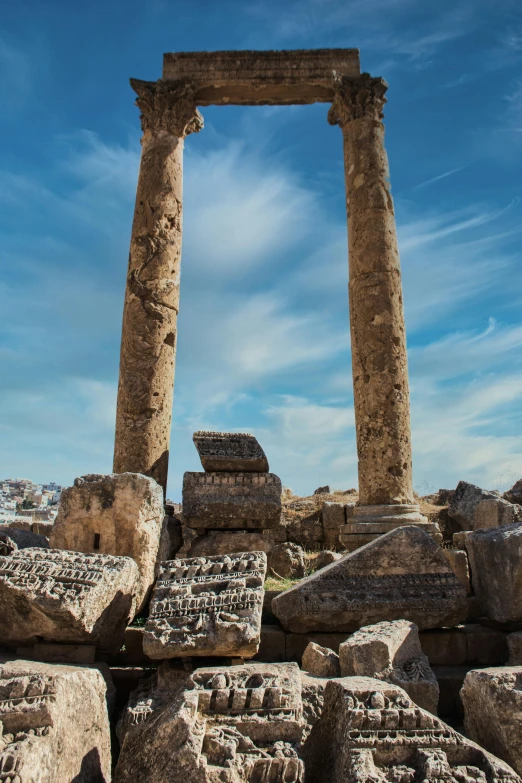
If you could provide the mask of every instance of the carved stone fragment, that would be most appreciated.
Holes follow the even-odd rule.
[[[51,547],[59,549],[109,554],[130,557],[137,563],[140,574],[140,581],[137,587],[137,599],[138,609],[142,607],[154,580],[154,574],[164,519],[162,488],[153,479],[137,473],[123,473],[104,475],[91,474],[75,479],[74,485],[62,491],[59,511],[51,537]]]
[[[517,622],[522,620],[522,523],[502,527],[474,531],[466,537],[466,545],[470,563],[473,591],[486,607],[488,617],[500,623]]]
[[[455,731],[436,717],[416,706],[401,688],[373,679],[360,677],[329,681],[324,691],[324,703],[320,719],[315,723],[303,749],[307,783],[413,783],[418,781],[440,783],[481,783],[520,782],[520,778],[510,767]]]
[[[449,565],[440,548],[426,532],[413,526],[406,526],[392,531],[315,573],[279,595],[272,601],[272,610],[287,630],[302,634],[311,631],[352,631],[377,621],[405,619],[414,622],[420,629],[456,625],[464,619],[467,611],[466,592]]]
[[[203,467],[206,472],[268,472],[269,467],[266,455],[254,435],[243,433],[229,433],[200,431],[193,434],[193,440],[198,452]]]
[[[151,783],[257,783],[303,783],[303,764],[297,752],[303,729],[300,675],[297,664],[285,664],[254,664],[232,667],[199,668],[189,677],[184,679],[171,675],[167,664],[162,665],[156,679],[133,695],[120,724],[121,751],[113,783],[134,783],[142,780]]]
[[[110,733],[106,702],[106,683],[97,669],[4,659],[0,661],[0,780],[5,783],[110,783],[111,777]]]
[[[522,666],[508,666],[469,671],[460,692],[465,711],[464,726],[469,737],[491,752],[508,762],[522,776]]]
[[[129,558],[48,549],[26,548],[0,558],[0,642],[14,646],[27,645],[39,641],[94,644],[104,651],[115,651],[119,649],[128,620],[134,616],[136,587],[139,575],[135,562]]]
[[[162,563],[152,598],[143,640],[143,650],[149,657],[157,659],[206,655],[252,657],[259,649],[264,578],[266,573],[266,555],[262,551],[221,556],[178,559]]]
[[[341,671],[342,676],[361,676],[374,677],[402,687],[416,704],[436,715],[439,695],[439,688],[437,680],[421,647],[417,626],[413,623],[405,620],[387,621],[361,628],[340,645],[339,652]]]
[[[221,529],[239,528],[244,529],[259,529],[276,527],[280,523],[282,485],[279,477],[271,473],[185,472],[183,482],[183,518],[188,526],[198,528]]]

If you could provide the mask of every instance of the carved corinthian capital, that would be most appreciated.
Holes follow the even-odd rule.
[[[360,119],[367,119],[379,121],[383,118],[383,108],[386,101],[385,95],[388,86],[384,79],[371,77],[368,73],[363,73],[359,78],[338,77],[335,83],[335,96],[328,114],[328,122],[333,125],[339,124],[341,127],[353,120]]]
[[[203,118],[196,106],[193,86],[189,83],[171,82],[153,82],[131,79],[130,83],[137,96],[136,104],[141,112],[140,119],[143,132],[150,131],[155,132],[164,131],[174,136],[183,138],[191,133],[198,132],[203,128]]]

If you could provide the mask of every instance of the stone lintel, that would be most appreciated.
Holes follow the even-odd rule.
[[[355,49],[311,49],[313,50],[261,51],[176,52],[164,54],[162,80],[191,82],[195,88],[196,103],[202,106],[214,104],[219,105],[308,104],[318,102],[331,102],[334,97],[334,80],[340,76],[355,78],[360,75],[359,51]]]

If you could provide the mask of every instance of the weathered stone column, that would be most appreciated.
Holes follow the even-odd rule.
[[[343,542],[352,549],[401,524],[423,524],[427,523],[413,497],[408,372],[400,264],[393,205],[390,189],[388,162],[384,144],[383,109],[387,87],[385,80],[364,74],[360,78],[338,80],[334,100],[328,116],[330,124],[339,124],[343,130],[349,242],[349,293],[352,363],[359,477],[359,502],[354,513],[354,521],[345,526]]]
[[[123,319],[115,438],[114,473],[137,472],[153,477],[166,490],[172,409],[178,309],[182,229],[182,182],[184,137],[192,132],[198,132],[203,126],[202,118],[195,106],[194,92],[190,85],[176,82],[147,82],[131,79],[131,85],[138,95],[137,104],[141,111],[142,137],[142,151],[131,239]]]

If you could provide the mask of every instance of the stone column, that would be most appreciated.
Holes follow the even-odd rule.
[[[194,91],[188,83],[130,81],[138,97],[136,102],[141,111],[142,151],[131,239],[123,318],[115,440],[114,473],[137,472],[154,478],[166,490],[172,410],[178,310],[182,228],[182,182],[184,137],[190,133],[199,131],[204,124],[195,104]]]
[[[335,96],[328,117],[330,124],[340,124],[343,133],[349,242],[349,297],[353,380],[359,479],[359,502],[354,511],[354,518],[343,531],[347,546],[352,549],[401,524],[427,524],[413,495],[408,373],[400,264],[393,204],[390,189],[388,162],[384,144],[383,109],[387,87],[385,80],[364,74],[356,79],[343,78],[337,81]]]

